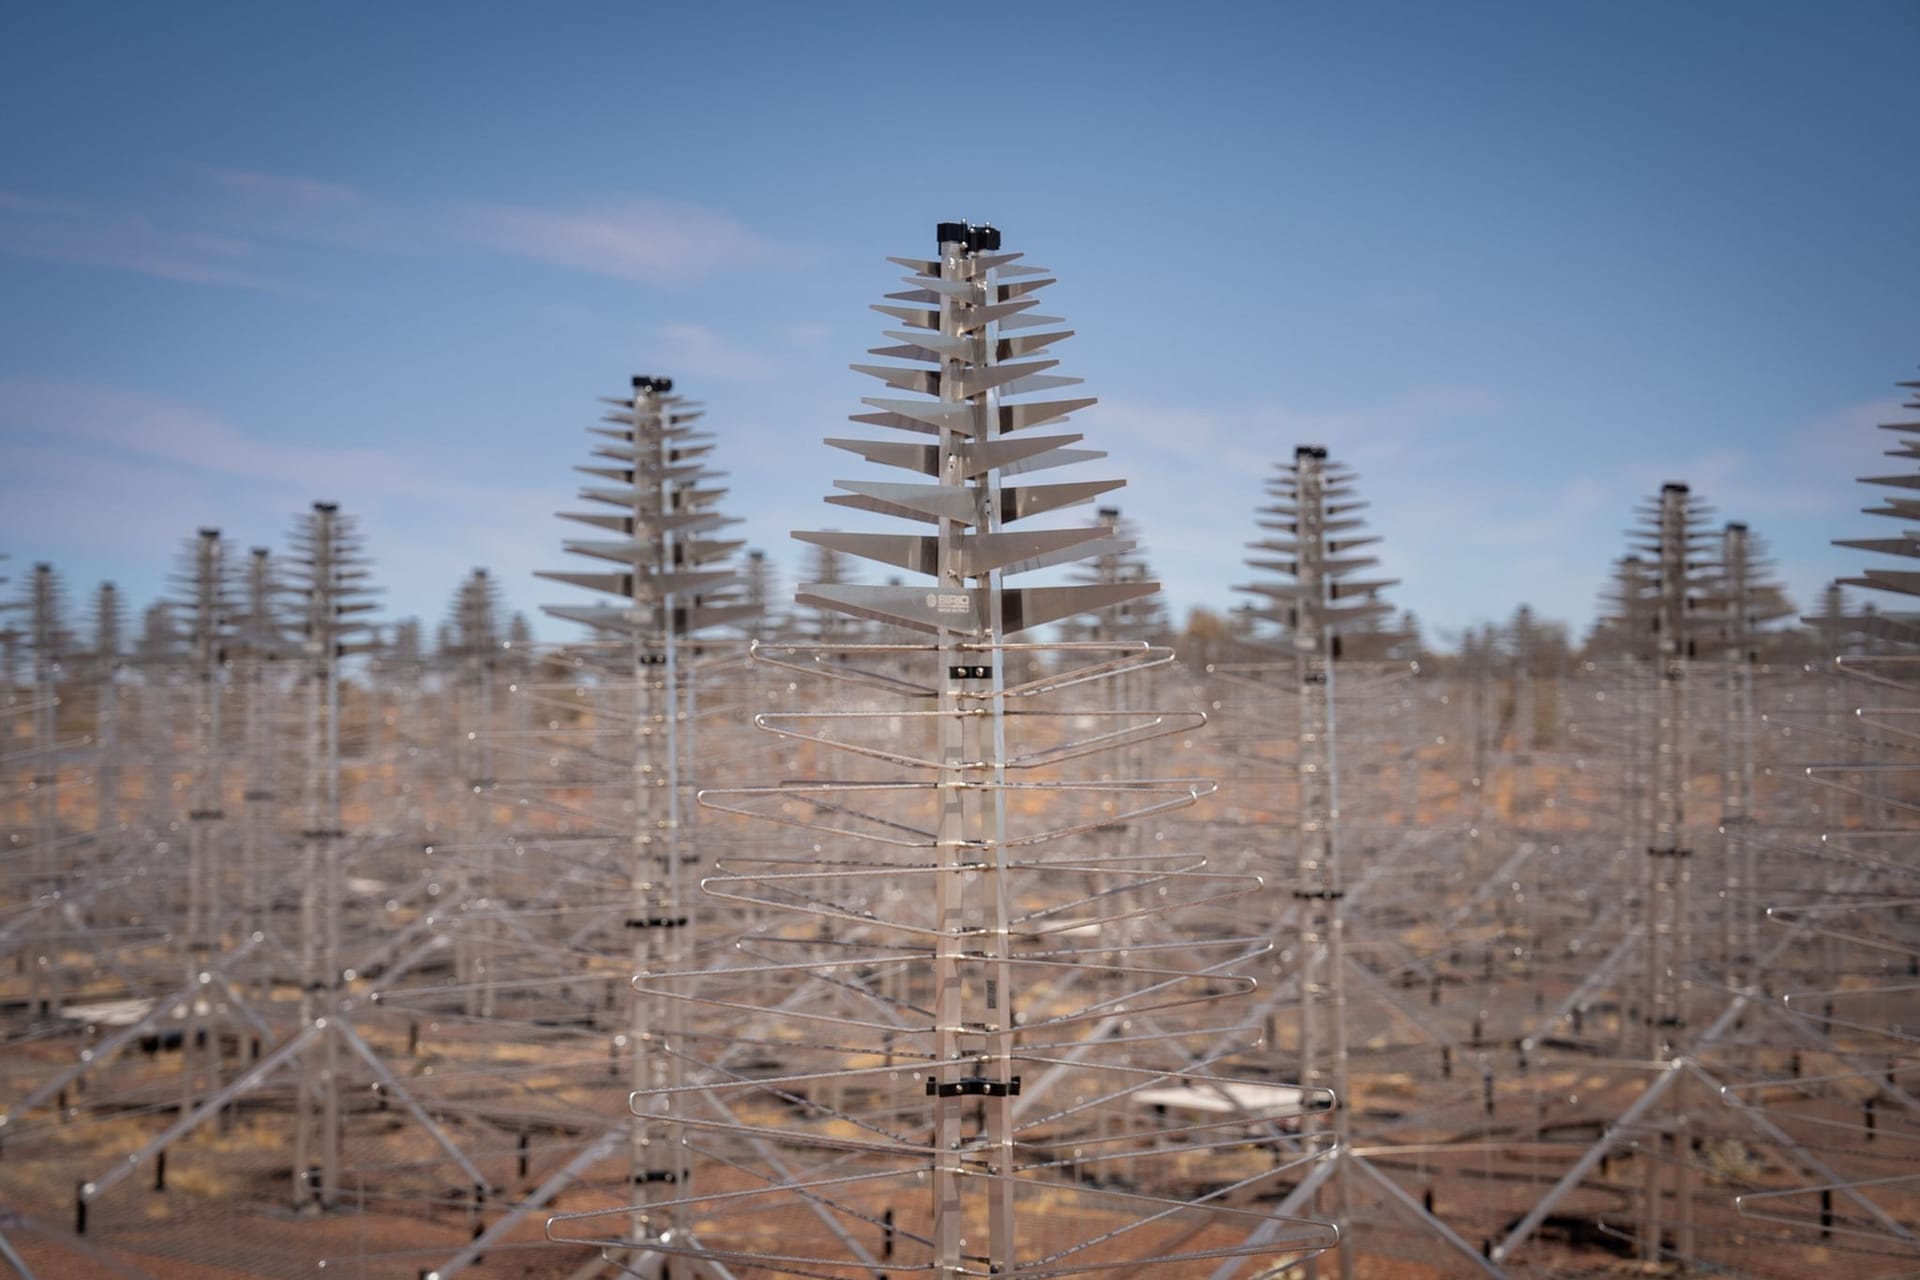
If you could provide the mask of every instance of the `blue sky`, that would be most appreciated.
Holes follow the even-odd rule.
[[[1229,606],[1267,467],[1311,441],[1357,466],[1397,601],[1443,635],[1526,602],[1584,629],[1637,501],[1676,479],[1767,538],[1799,603],[1861,560],[1827,540],[1887,532],[1857,514],[1898,404],[1893,384],[1920,369],[1919,3],[1508,3],[1043,4],[995,6],[811,5],[14,5],[0,46],[0,165],[0,552],[57,565],[77,596],[110,577],[138,601],[157,593],[174,551],[201,524],[274,547],[312,498],[338,500],[360,519],[393,615],[442,616],[467,569],[490,566],[522,609],[569,596],[529,574],[555,567],[597,397],[656,372],[707,403],[742,532],[794,577],[792,530],[845,522],[821,497],[865,465],[822,444],[876,387],[846,367],[884,339],[870,304],[899,283],[884,255],[929,253],[936,220],[985,220],[1061,279],[1046,301],[1080,333],[1058,353],[1102,403],[1075,419],[1112,473],[1174,607]]]

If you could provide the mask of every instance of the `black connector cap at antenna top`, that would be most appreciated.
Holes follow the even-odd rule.
[[[937,225],[936,239],[938,244],[959,243],[970,253],[998,251],[1001,246],[1001,232],[989,224],[975,225],[965,222],[942,222]]]
[[[339,505],[337,502],[314,501],[312,505],[314,511],[322,513],[334,513],[338,511]]]
[[[1726,531],[1730,533],[1744,533],[1748,532],[1748,527],[1746,523],[1742,522],[1729,522],[1726,526]]]
[[[220,533],[219,529],[215,527],[202,527],[198,529],[198,534],[201,538],[211,540],[219,537]]]
[[[1295,458],[1307,457],[1325,461],[1328,455],[1327,447],[1320,445],[1301,445],[1296,447]]]
[[[674,386],[671,378],[645,375],[635,375],[632,379],[632,385],[635,390],[642,390],[660,393],[670,392]]]
[[[1690,492],[1690,485],[1683,482],[1668,482],[1662,485],[1663,492],[1675,492],[1684,494]]]

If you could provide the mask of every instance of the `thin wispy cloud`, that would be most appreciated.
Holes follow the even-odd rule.
[[[1361,468],[1386,458],[1403,465],[1408,456],[1466,447],[1464,431],[1499,402],[1492,392],[1470,387],[1437,387],[1420,389],[1375,403],[1313,410],[1272,402],[1222,408],[1172,405],[1108,397],[1084,414],[1090,443],[1176,458],[1201,458],[1263,473],[1275,463],[1289,460],[1296,444],[1326,444],[1343,460]]]
[[[1749,522],[1762,529],[1770,521],[1821,513],[1839,515],[1865,501],[1867,491],[1851,484],[1861,476],[1908,472],[1904,463],[1884,457],[1899,441],[1893,434],[1878,430],[1879,425],[1913,419],[1896,397],[1884,397],[1842,406],[1790,431],[1766,450],[1716,449],[1656,467],[1636,465],[1631,472],[1646,497],[1664,481],[1683,481],[1722,518]]]
[[[526,493],[520,489],[466,483],[418,466],[412,458],[385,449],[336,447],[269,440],[194,405],[118,389],[27,378],[0,378],[0,429],[11,442],[38,438],[41,444],[66,445],[96,456],[103,445],[111,454],[217,479],[267,484],[294,495],[365,500],[391,498],[473,505],[476,510]]]
[[[0,479],[0,497],[4,502],[6,534],[15,549],[36,539],[131,559],[128,548],[158,549],[164,554],[199,526],[257,514],[234,511],[232,487],[216,477],[170,474],[162,479],[147,460],[41,443],[23,444],[9,438],[6,444],[6,479]]]
[[[1920,420],[1920,410],[1905,408],[1906,398],[1890,395],[1843,406],[1817,418],[1789,436],[1796,470],[1812,465],[1824,471],[1848,471],[1853,476],[1876,473],[1881,469],[1904,470],[1904,465],[1888,461],[1886,454],[1900,443],[1899,435],[1878,429],[1885,424],[1910,423]]]
[[[0,189],[0,254],[117,270],[188,283],[280,290],[298,265],[293,250],[316,247],[360,254],[432,255],[458,244],[585,273],[657,285],[683,285],[708,275],[767,261],[773,253],[769,242],[723,211],[687,203],[640,197],[618,198],[581,208],[463,204],[408,204],[322,177],[213,167],[187,169],[193,186],[178,193],[170,216]]]
[[[454,233],[469,243],[577,270],[654,284],[679,284],[711,272],[742,267],[772,258],[772,245],[730,216],[694,205],[651,199],[634,199],[596,208],[565,210],[475,204],[458,210],[453,220]]]
[[[278,482],[310,489],[349,484],[358,489],[395,472],[398,460],[374,450],[317,448],[261,440],[194,406],[118,390],[17,377],[0,381],[0,422],[10,433],[32,432],[70,443],[82,441],[110,448],[116,456],[138,458],[237,479]]]
[[[730,341],[709,327],[692,323],[675,323],[659,326],[657,332],[659,343],[658,360],[663,368],[671,368],[685,375],[728,381],[750,381],[768,378],[776,371],[773,362],[756,350]]]
[[[1453,635],[1474,622],[1504,616],[1524,600],[1547,616],[1578,619],[1589,613],[1639,490],[1629,470],[1572,469],[1556,481],[1532,467],[1490,467],[1487,462],[1511,447],[1517,409],[1490,389],[1437,384],[1353,404],[1306,408],[1275,401],[1220,408],[1108,399],[1084,414],[1087,443],[1110,451],[1109,470],[1132,478],[1112,499],[1140,526],[1147,555],[1178,613],[1195,602],[1217,608],[1236,599],[1230,585],[1246,580],[1244,543],[1257,537],[1256,509],[1265,502],[1264,479],[1301,444],[1321,444],[1360,474],[1355,496],[1366,503],[1367,532],[1377,535],[1382,574],[1400,581],[1386,596],[1395,606],[1416,611],[1437,634]]]
[[[317,245],[371,252],[403,252],[430,246],[433,230],[428,220],[396,203],[376,199],[350,184],[307,176],[221,168],[199,170],[211,191],[203,215],[217,224],[239,228],[263,240]]]
[[[279,287],[261,263],[258,243],[249,237],[217,231],[204,225],[177,225],[144,213],[0,190],[0,253],[25,258],[124,271],[180,282],[271,289]]]
[[[395,450],[274,441],[195,405],[120,389],[29,378],[0,378],[0,432],[9,465],[0,472],[0,505],[13,531],[117,552],[131,578],[157,582],[181,540],[203,525],[221,526],[240,539],[274,541],[314,499],[337,500],[360,522],[379,580],[414,601],[450,596],[459,578],[476,563],[491,566],[506,583],[525,583],[554,539],[529,540],[527,531],[548,528],[568,489],[563,472],[543,488],[481,483],[441,473]]]
[[[330,210],[363,206],[367,199],[358,189],[346,183],[304,176],[225,168],[211,168],[203,171],[208,179],[220,189],[282,207],[316,208]]]
[[[1356,404],[1307,409],[1274,401],[1232,406],[1197,406],[1108,397],[1075,419],[1089,446],[1106,449],[1110,461],[1091,465],[1131,481],[1109,498],[1138,524],[1147,556],[1177,615],[1195,603],[1220,608],[1236,600],[1230,586],[1245,580],[1244,543],[1258,536],[1256,510],[1265,501],[1263,485],[1275,464],[1290,461],[1296,444],[1320,443],[1361,472],[1360,497],[1373,501],[1372,531],[1384,535],[1383,566],[1391,576],[1409,578],[1427,567],[1416,529],[1473,524],[1463,489],[1430,481],[1470,447],[1475,431],[1499,401],[1492,393],[1476,388],[1436,386]],[[1394,485],[1392,477],[1418,475],[1415,485]]]

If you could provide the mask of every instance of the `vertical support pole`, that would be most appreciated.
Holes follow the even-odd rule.
[[[932,1093],[934,1269],[937,1275],[960,1274],[964,1268],[961,1233],[964,1229],[962,1130],[964,1097],[946,1090],[949,1075],[962,1074],[960,1029],[964,1016],[964,976],[961,960],[963,934],[966,926],[964,866],[972,860],[963,764],[967,757],[967,734],[960,682],[947,677],[963,660],[960,634],[946,628],[937,633],[941,686],[939,728],[939,809],[935,850],[937,932],[934,961],[934,1060],[929,1072]],[[944,517],[939,520],[936,549],[936,579],[940,590],[962,592],[962,522]],[[972,275],[965,228],[943,223],[939,231],[940,278],[958,284]],[[963,433],[948,425],[940,426],[940,484],[957,488],[965,482],[957,460]],[[961,354],[943,358],[940,383],[943,402],[959,402],[967,363]],[[960,297],[944,292],[939,307],[940,333],[948,338],[963,338]]]
[[[1402,756],[1402,792],[1400,826],[1409,833],[1420,825],[1420,800],[1423,751],[1427,738],[1424,678],[1416,661],[1413,665],[1413,675],[1408,685],[1403,723],[1406,727],[1405,747]]]
[[[35,850],[33,873],[35,893],[44,893],[64,885],[58,858],[58,790],[57,725],[62,636],[58,612],[59,585],[50,564],[35,564],[30,595],[34,659],[34,678],[32,776]],[[58,947],[61,943],[57,925],[41,938],[29,943],[29,953],[24,955],[30,975],[29,999],[36,1014],[50,1020],[60,1016]]]
[[[107,842],[118,829],[120,808],[119,788],[121,771],[119,732],[120,689],[120,607],[116,585],[111,582],[100,584],[97,601],[95,736],[95,843]]]
[[[343,979],[340,961],[342,892],[340,771],[341,659],[352,585],[346,574],[351,546],[340,524],[337,504],[316,501],[304,531],[305,583],[304,657],[307,668],[307,768],[304,792],[307,828],[303,835],[301,928],[302,1024],[322,1030],[319,1043],[302,1050],[295,1154],[295,1207],[326,1210],[338,1203],[341,1167],[340,1053],[333,1019],[338,1016]]]
[[[485,609],[484,624],[474,628],[482,649],[477,669],[477,793],[470,801],[474,829],[482,850],[479,874],[481,901],[480,933],[476,963],[480,979],[479,1015],[490,1020],[495,1014],[499,930],[493,916],[495,885],[495,842],[492,837],[492,789],[495,784],[494,726],[497,669],[501,652],[491,598],[482,591],[475,607]]]
[[[304,692],[307,766],[304,789],[307,826],[301,842],[300,883],[299,956],[301,990],[299,1015],[302,1026],[312,1026],[321,1015],[320,914],[321,908],[319,813],[322,805],[318,777],[323,749],[321,722],[325,700],[321,685],[324,679],[323,663],[312,635],[314,603],[309,601],[308,635],[305,639],[306,675]],[[311,1050],[302,1054],[297,1083],[293,1191],[295,1209],[319,1208],[314,1202],[315,1187],[310,1174],[313,1144],[318,1137],[317,1103],[320,1085]]]
[[[1691,849],[1687,847],[1688,683],[1693,641],[1689,570],[1689,488],[1683,484],[1663,485],[1657,516],[1658,559],[1653,619],[1657,678],[1651,770],[1651,818],[1646,849],[1648,862],[1645,940],[1645,1057],[1652,1062],[1671,1058],[1682,1041],[1690,1002],[1692,960],[1690,895]],[[1639,1252],[1642,1262],[1656,1262],[1661,1257],[1663,1176],[1660,1141],[1665,1126],[1658,1126],[1647,1142]]]
[[[221,729],[225,586],[224,548],[217,528],[201,528],[192,548],[189,580],[193,591],[191,645],[192,778],[187,830],[187,913],[183,976],[190,995],[181,1027],[180,1082],[180,1117],[184,1119],[196,1108],[198,1096],[218,1090],[217,1061],[200,1008],[196,975],[208,961],[219,936],[217,879],[222,865],[216,846],[222,811]]]
[[[268,664],[273,656],[272,573],[268,549],[256,547],[250,551],[247,584],[247,635],[243,650],[245,785],[241,861],[244,930],[249,933],[268,931],[271,897],[267,888],[263,860],[272,835],[274,791],[274,766],[269,701]]]
[[[488,905],[494,879],[494,844],[488,837],[493,771],[493,680],[498,651],[491,583],[486,569],[474,569],[457,594],[453,630],[461,661],[456,685],[455,740],[458,744],[455,771],[462,790],[456,804],[463,841],[470,849],[459,873],[462,908],[467,915],[457,937],[455,968],[465,1014],[490,1018],[493,1014],[493,950],[496,929]]]
[[[670,593],[662,597],[660,611],[663,619],[661,689],[664,717],[657,749],[665,765],[658,783],[665,802],[663,851],[667,912],[672,922],[660,931],[659,965],[679,970],[691,958],[693,919],[684,880],[689,855],[682,838],[681,790],[684,779],[681,735],[687,675],[680,646],[680,611],[693,609],[694,596],[679,597]],[[654,1060],[655,1088],[677,1088],[685,1083],[686,1004],[654,996],[659,1045]],[[668,1130],[664,1162],[672,1195],[682,1197],[690,1193],[691,1156],[676,1130]],[[670,529],[666,533],[662,562],[669,572],[678,572],[681,546]],[[673,510],[681,510],[684,494],[677,487],[667,503]],[[663,438],[663,462],[673,457]],[[663,1099],[662,1112],[671,1112],[673,1103]]]
[[[1752,703],[1753,623],[1750,539],[1746,525],[1731,522],[1724,530],[1722,558],[1725,604],[1729,617],[1723,660],[1725,680],[1722,734],[1723,758],[1721,837],[1726,901],[1723,905],[1723,968],[1729,985],[1744,985],[1756,946],[1756,888],[1752,882],[1754,855],[1749,825],[1752,818],[1754,768]]]
[[[632,965],[637,974],[667,968],[664,946],[674,911],[672,849],[661,836],[667,829],[667,801],[661,790],[670,766],[662,749],[671,708],[662,640],[671,629],[670,601],[645,600],[641,584],[662,568],[666,544],[661,521],[662,387],[652,378],[634,379],[630,440],[634,450],[629,663],[633,681],[633,808],[628,915]],[[673,1198],[673,1190],[660,1187],[672,1177],[668,1152],[655,1144],[666,1139],[658,1121],[668,1106],[659,1095],[649,1095],[644,1116],[629,1122],[629,1171],[635,1210],[630,1221],[630,1239],[637,1249],[646,1239],[671,1229],[672,1223],[651,1209],[656,1200]],[[632,991],[628,1037],[630,1087],[637,1093],[666,1085],[660,1000]]]
[[[987,1115],[990,1269],[1009,1273],[1016,1267],[1015,1160],[1012,1106],[1015,1086],[1012,1071],[1016,990],[1012,981],[1010,923],[1014,907],[1007,845],[1006,778],[1007,741],[1004,698],[1007,652],[996,647],[991,658],[983,726],[978,715],[971,719],[981,727],[972,759],[990,761],[990,788],[981,818],[980,842],[993,849],[983,900],[991,966],[986,975],[981,1025],[986,1028],[987,1069],[981,1072],[993,1083],[984,1103]],[[1003,574],[996,567],[977,581],[986,601],[986,640],[997,647],[1005,640]],[[999,391],[989,387],[978,394],[975,410],[976,438],[989,443],[999,437]],[[1002,517],[992,485],[976,485],[976,528],[986,536],[1000,532]],[[975,368],[993,364],[996,350],[988,325],[976,329]],[[974,273],[985,306],[999,300],[995,270],[987,265]]]
[[[684,879],[691,854],[684,835],[682,790],[690,776],[687,731],[692,706],[680,632],[697,621],[698,593],[676,589],[673,579],[695,566],[699,543],[676,532],[679,520],[698,518],[700,493],[674,478],[685,461],[676,442],[684,433],[669,378],[635,377],[626,433],[632,467],[630,481],[626,656],[633,682],[629,707],[632,726],[631,826],[626,924],[635,975],[676,969],[691,955],[693,932]],[[634,1206],[628,1225],[635,1256],[680,1224],[677,1210],[654,1207],[691,1195],[692,1159],[673,1124],[674,1092],[685,1083],[684,1009],[680,1003],[636,987],[630,996],[626,1040],[629,1086],[646,1097],[628,1129],[629,1166]]]
[[[949,420],[939,425],[939,484],[969,491],[973,506],[966,518],[941,515],[935,539],[936,590],[959,596],[972,589],[971,629],[941,627],[933,647],[939,693],[933,1001],[933,1059],[928,1075],[932,1164],[933,1267],[937,1275],[971,1274],[983,1259],[990,1272],[1011,1272],[1016,1254],[1012,1062],[1015,994],[1010,987],[1009,880],[1005,843],[1003,587],[997,569],[968,575],[966,529],[992,533],[1001,527],[996,483],[970,481],[960,459],[965,440],[992,441],[999,432],[998,395],[990,390],[970,391],[970,373],[997,360],[992,324],[980,324],[973,312],[998,301],[993,264],[978,255],[998,248],[998,231],[957,222],[938,226],[940,293],[938,324],[944,342],[939,383],[942,402],[970,409],[965,428]],[[979,1178],[985,1189],[985,1240],[966,1236],[969,1178]],[[980,1131],[970,1138],[965,1131],[966,1113],[977,1105]],[[970,646],[973,634],[983,637],[989,660]],[[962,669],[984,665],[991,671],[962,675]]]
[[[1333,1182],[1331,1215],[1338,1226],[1350,1221],[1352,1172],[1349,1166],[1348,1055],[1345,1012],[1343,884],[1339,859],[1333,649],[1328,613],[1331,581],[1328,566],[1325,448],[1302,445],[1295,453],[1295,486],[1298,610],[1292,636],[1297,660],[1298,702],[1296,896],[1299,913],[1301,1079],[1309,1087],[1331,1087],[1340,1101],[1330,1119],[1339,1165]],[[1342,1280],[1352,1280],[1354,1263],[1351,1248],[1338,1253]],[[1320,1062],[1323,1029],[1331,1064]],[[1308,1260],[1308,1276],[1317,1274],[1317,1262]]]
[[[1513,811],[1517,818],[1531,822],[1538,801],[1534,768],[1537,711],[1536,707],[1535,636],[1531,611],[1523,608],[1522,615],[1525,621],[1515,637],[1514,670],[1515,687],[1514,718],[1514,788]]]
[[[1675,1171],[1676,1250],[1680,1259],[1687,1262],[1696,1256],[1695,1209],[1695,1176],[1691,1115],[1688,1095],[1692,1084],[1683,1072],[1672,1093],[1672,1105],[1676,1113],[1672,1136],[1672,1154]]]
[[[340,762],[341,736],[340,646],[337,631],[327,635],[324,677],[325,716],[322,835],[324,881],[321,919],[323,927],[322,975],[326,993],[325,1015],[330,1033],[323,1039],[321,1191],[322,1206],[331,1207],[339,1202],[341,1164],[340,1045],[331,1023],[339,1011],[342,971],[340,960],[343,882],[341,853]],[[334,591],[340,556],[334,540],[334,511],[330,508],[323,513],[329,551],[329,616],[337,619],[339,604]]]

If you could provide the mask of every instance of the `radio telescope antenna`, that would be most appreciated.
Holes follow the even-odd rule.
[[[708,894],[766,912],[729,967],[641,972],[637,988],[686,1005],[696,1023],[725,1018],[780,1052],[754,1066],[689,1040],[686,1085],[635,1092],[635,1111],[655,1117],[663,1092],[686,1104],[660,1126],[693,1159],[731,1172],[728,1186],[656,1205],[651,1250],[711,1267],[866,1280],[907,1275],[1038,1277],[1117,1271],[1174,1276],[1226,1258],[1296,1259],[1334,1244],[1331,1228],[1240,1208],[1243,1198],[1316,1157],[1271,1154],[1287,1126],[1331,1101],[1324,1093],[1249,1083],[1222,1072],[1258,1035],[1227,1023],[1220,1002],[1253,986],[1237,972],[1265,948],[1257,937],[1145,942],[1108,969],[1109,931],[1255,888],[1255,878],[1211,870],[1202,856],[1158,848],[1137,854],[1103,848],[1101,829],[1193,804],[1212,784],[1180,776],[1097,779],[1074,764],[1105,751],[1193,731],[1204,717],[1134,706],[1099,712],[1061,705],[1069,691],[1171,659],[1139,640],[1048,644],[1015,636],[1154,592],[1153,582],[1012,586],[1013,576],[1097,556],[1112,543],[1106,527],[1034,528],[1028,521],[1119,488],[1119,480],[1010,484],[1012,477],[1098,457],[1058,425],[1091,399],[1020,399],[1077,382],[1054,374],[1049,350],[1072,334],[1033,310],[1051,277],[1002,249],[996,228],[943,222],[935,259],[903,258],[907,288],[876,308],[900,324],[876,355],[906,363],[853,366],[892,389],[854,419],[890,435],[828,442],[906,477],[839,482],[829,505],[882,518],[889,531],[806,531],[800,540],[931,581],[802,585],[800,605],[890,627],[900,640],[759,644],[756,659],[794,677],[824,680],[854,705],[758,716],[758,724],[821,759],[828,776],[704,790],[707,807],[806,833],[794,854],[735,853],[702,883]],[[1104,1141],[1092,1127],[1101,1107],[1136,1107],[1152,1093],[1163,1117]],[[591,1212],[554,1217],[550,1235],[617,1249]],[[1176,1153],[1211,1153],[1220,1179],[1174,1172]],[[1131,1191],[1104,1185],[1103,1171],[1130,1162],[1137,1182]]]

